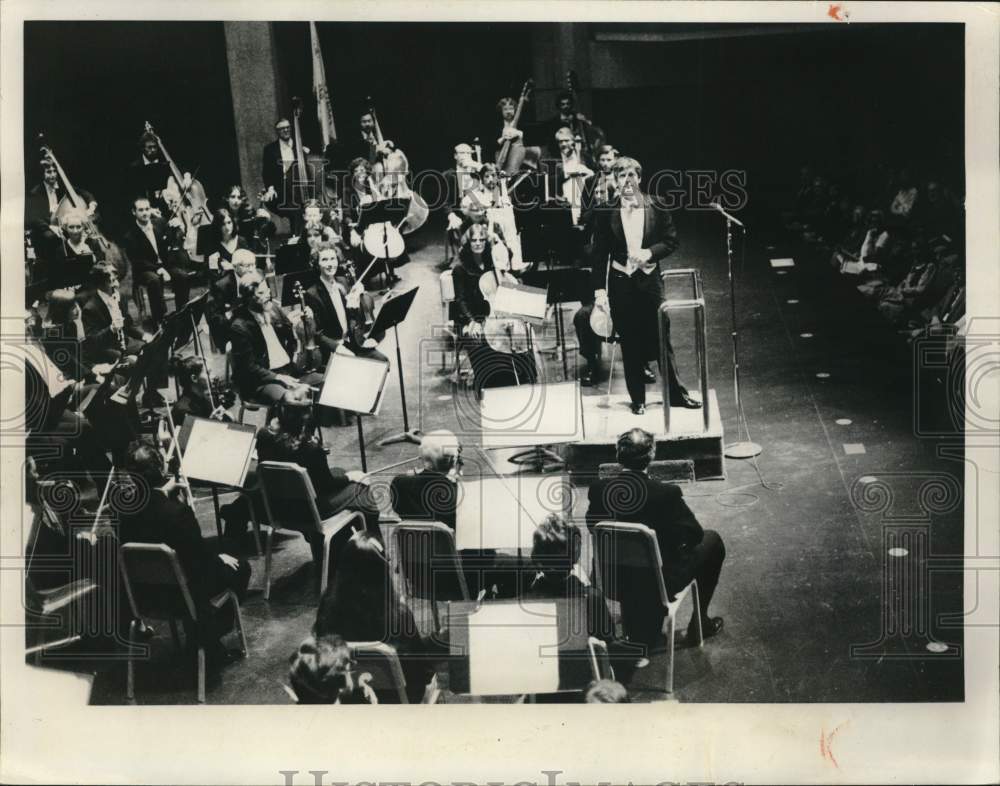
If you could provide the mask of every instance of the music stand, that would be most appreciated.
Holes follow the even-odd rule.
[[[564,379],[568,377],[568,372],[565,347],[565,327],[561,305],[566,302],[584,301],[589,283],[589,271],[581,268],[563,266],[527,271],[523,278],[525,284],[547,289],[547,304],[554,306],[556,334],[556,343],[553,349],[545,352],[553,352],[555,356],[561,360]]]
[[[330,407],[356,413],[362,470],[367,472],[367,464],[362,419],[362,415],[376,415],[380,409],[389,372],[389,360],[363,355],[355,355],[342,345],[330,356],[317,402],[321,406]]]
[[[544,472],[562,468],[566,464],[560,455],[542,446],[575,442],[585,438],[581,389],[577,380],[558,383],[490,388],[484,389],[481,407],[481,435],[483,447],[489,449],[527,447],[531,449],[510,457],[507,461],[538,472]]]
[[[218,486],[241,488],[244,484],[256,444],[256,427],[232,422],[209,419],[189,415],[185,420],[178,435],[179,446],[181,450],[183,471],[187,478]]]
[[[276,275],[284,275],[306,271],[310,269],[310,252],[307,241],[303,237],[295,243],[287,243],[279,248],[274,256],[274,271]]]
[[[391,327],[394,335],[398,376],[404,424],[404,431],[389,436],[379,442],[379,447],[403,442],[407,442],[420,445],[421,433],[419,429],[410,429],[405,391],[405,385],[400,343],[398,333],[398,326],[406,317],[413,303],[419,287],[415,287],[398,295],[385,297],[368,335],[372,336],[386,331]]]

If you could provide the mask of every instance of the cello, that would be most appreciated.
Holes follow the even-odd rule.
[[[213,216],[208,207],[208,199],[203,186],[198,180],[192,177],[186,180],[150,123],[145,121],[144,130],[155,139],[160,150],[169,167],[170,173],[164,191],[173,192],[178,195],[178,202],[173,208],[171,217],[180,217],[184,224],[184,247],[192,259],[202,259],[196,252],[198,228],[212,224]]]
[[[501,172],[515,172],[520,169],[525,157],[525,146],[521,140],[504,139],[502,144],[496,155],[495,163]],[[529,99],[534,86],[534,80],[530,78],[523,85],[511,124],[512,128],[517,128],[525,105]]]

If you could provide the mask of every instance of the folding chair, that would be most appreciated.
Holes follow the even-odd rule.
[[[663,574],[663,562],[654,531],[643,524],[603,521],[594,526],[593,535],[595,558],[595,586],[602,591],[608,599],[623,602],[619,582],[621,576],[648,573],[652,582],[657,588],[660,602],[667,615],[667,643],[668,661],[666,691],[668,695],[673,694],[674,662],[674,635],[676,614],[681,604],[690,592],[696,621],[698,647],[703,644],[698,587],[696,580],[692,580],[686,587],[677,593],[674,601],[670,601]]]
[[[397,696],[401,704],[409,704],[406,690],[406,682],[398,655],[394,647],[383,642],[371,641],[369,642],[348,642],[352,657],[355,662],[355,681],[366,680],[369,687],[377,691],[393,691]]]
[[[668,482],[678,484],[689,484],[695,481],[695,473],[694,462],[688,458],[684,460],[657,460],[651,461],[648,467],[648,474],[651,479],[661,482]],[[604,479],[615,476],[623,471],[623,466],[615,462],[608,462],[599,464],[599,478]]]
[[[442,272],[439,277],[439,281],[442,309],[442,324],[446,341],[450,340],[456,354],[458,350],[458,337],[455,325],[451,313],[451,308],[455,298],[455,292],[452,272],[450,269]],[[447,363],[448,346],[442,349],[442,370],[446,369]]]
[[[257,473],[259,478],[269,527],[265,555],[265,599],[269,599],[271,580],[273,534],[275,529],[297,531],[305,535],[320,533],[324,538],[320,586],[321,595],[325,591],[328,580],[330,557],[330,545],[333,537],[353,522],[361,525],[354,530],[365,529],[364,517],[360,512],[345,510],[325,519],[321,518],[315,500],[315,490],[306,470],[295,463],[265,461],[258,465]]]
[[[127,543],[119,547],[119,563],[123,582],[132,613],[129,634],[126,699],[130,702],[134,702],[134,644],[137,625],[144,616],[169,620],[175,644],[179,644],[176,621],[179,617],[198,623],[198,614],[185,574],[174,550],[165,544]],[[247,656],[247,646],[238,599],[234,591],[226,590],[208,601],[214,614],[231,602],[233,606],[237,630],[239,634],[242,654]],[[197,648],[197,703],[205,703],[205,683],[206,675],[204,645],[199,640]]]
[[[442,523],[404,520],[391,526],[390,538],[393,546],[390,554],[393,570],[401,577],[404,590],[401,600],[408,603],[415,598],[430,604],[435,633],[442,631],[438,603],[450,600],[469,600],[469,593],[460,559],[455,546],[454,532]],[[454,576],[454,582],[439,593],[441,583],[435,578]]]

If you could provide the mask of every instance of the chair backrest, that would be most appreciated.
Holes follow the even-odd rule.
[[[275,527],[308,533],[321,531],[321,518],[315,502],[315,491],[306,469],[297,464],[290,462],[263,461],[259,464],[257,470],[268,520]]]
[[[645,581],[659,593],[660,601],[664,608],[668,607],[669,599],[663,575],[663,562],[655,532],[644,524],[606,521],[597,523],[592,532],[595,564],[595,584],[611,600],[620,601],[623,595],[621,584],[621,578],[628,575],[630,584],[634,585],[638,581]]]
[[[396,569],[405,583],[407,596],[435,601],[456,600],[469,600],[469,592],[455,545],[454,532],[441,522],[404,520],[392,526],[393,548],[391,554]]]
[[[647,472],[650,478],[659,482],[669,482],[679,484],[692,483],[696,480],[694,462],[688,458],[682,460],[655,460],[650,462]],[[616,462],[608,462],[599,464],[599,478],[604,479],[615,476],[623,471],[623,466]]]
[[[355,683],[368,679],[368,684],[374,691],[391,691],[397,695],[400,703],[409,703],[406,691],[406,682],[398,655],[394,647],[383,642],[372,641],[372,642],[347,642],[356,665],[354,673]]]
[[[197,619],[196,609],[185,574],[174,550],[165,544],[127,543],[119,546],[119,565],[126,592],[134,616],[139,617],[145,614],[155,616],[166,609],[172,614],[184,609],[192,619]]]

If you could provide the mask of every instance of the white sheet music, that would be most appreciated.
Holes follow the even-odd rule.
[[[389,361],[356,356],[341,345],[330,358],[318,404],[323,406],[332,407],[356,413],[371,414],[378,414],[381,404],[386,380],[389,372]]]
[[[538,320],[544,320],[547,307],[547,291],[544,289],[520,285],[516,286],[502,285],[498,287],[493,303],[494,313],[518,316]]]
[[[572,490],[568,478],[560,475],[530,476],[524,475],[505,478],[490,478],[463,480],[456,510],[456,549],[519,549],[530,552],[534,530],[551,513],[570,513],[572,508]]]
[[[255,431],[235,424],[197,418],[194,422],[183,455],[183,470],[188,479],[235,487],[242,486],[256,440]]]
[[[582,404],[578,383],[572,381],[542,385],[524,385],[484,389],[480,413],[483,447],[495,448],[558,444],[578,441],[584,438]]]
[[[469,661],[470,693],[474,695],[507,695],[527,693],[548,693],[557,691],[559,686],[557,604],[543,602],[485,604],[474,614],[469,616]]]

